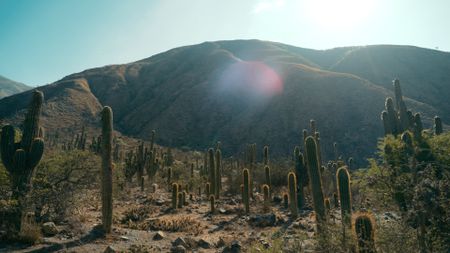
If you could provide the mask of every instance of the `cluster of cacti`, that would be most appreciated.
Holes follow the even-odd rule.
[[[102,225],[105,233],[110,233],[112,224],[113,202],[112,193],[113,189],[112,178],[113,165],[112,160],[112,146],[113,124],[113,116],[112,109],[106,105],[101,112],[102,132],[102,174],[101,182],[102,188],[101,194],[102,198]]]
[[[373,221],[372,223],[373,218],[368,214],[359,214],[355,217],[354,224],[354,231],[356,236],[358,247],[358,253],[372,253],[376,252],[375,248],[374,231],[375,229]]]
[[[341,209],[341,213],[342,221],[344,225],[350,227],[351,225],[351,217],[352,211],[350,180],[350,176],[346,168],[344,167],[340,167],[342,168],[339,168],[336,174],[337,179],[337,183],[339,195]]]
[[[288,175],[288,179],[289,199],[289,207],[291,212],[291,216],[295,219],[298,215],[297,195],[297,184],[296,175],[292,172],[291,171]]]
[[[18,142],[15,142],[15,129],[10,125],[3,126],[1,134],[1,141],[0,148],[1,158],[4,165],[9,174],[12,192],[12,198],[18,201],[18,206],[12,222],[16,230],[20,231],[22,215],[26,204],[25,199],[32,187],[31,183],[33,174],[42,157],[44,150],[44,141],[41,137],[43,133],[40,129],[40,117],[43,100],[43,93],[35,90],[32,94],[32,99],[27,112],[23,125],[22,139]]]

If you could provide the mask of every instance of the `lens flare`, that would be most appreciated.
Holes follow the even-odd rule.
[[[283,83],[281,78],[277,72],[262,62],[254,61],[239,61],[228,66],[221,75],[219,83],[222,91],[236,92],[242,95],[246,95],[258,98],[270,97],[282,93],[283,89]]]

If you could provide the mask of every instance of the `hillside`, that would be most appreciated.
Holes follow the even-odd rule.
[[[30,87],[24,84],[17,82],[11,80],[4,77],[0,75],[0,99],[4,97],[8,96],[25,91],[30,89]]]
[[[430,125],[432,116],[440,114],[447,124],[449,111],[448,100],[443,99],[450,90],[448,83],[449,54],[436,51],[409,47],[377,46],[366,48],[345,48],[322,51],[299,48],[278,43],[253,40],[245,41],[230,41],[206,42],[202,44],[177,48],[134,63],[107,66],[88,70],[68,76],[56,83],[39,88],[44,92],[46,101],[43,112],[44,127],[50,130],[58,128],[81,128],[81,123],[94,127],[101,105],[111,105],[114,111],[115,128],[124,134],[146,139],[152,129],[158,129],[158,144],[203,150],[221,140],[225,155],[233,155],[243,150],[245,143],[256,143],[260,147],[269,143],[272,154],[290,155],[295,145],[301,144],[301,130],[308,127],[310,118],[316,120],[321,136],[321,144],[325,159],[332,157],[332,142],[338,142],[342,153],[347,157],[352,156],[360,163],[373,153],[377,139],[382,135],[382,125],[379,116],[384,107],[385,96],[392,96],[391,80],[397,76],[401,79],[405,92],[407,106],[413,110],[422,112],[425,125]],[[26,92],[0,100],[0,117],[15,122],[25,107],[30,92]],[[376,55],[395,55],[392,51],[404,56],[389,65],[388,61],[368,61],[364,51],[377,51]],[[423,72],[414,70],[424,58],[424,54],[430,55]],[[433,91],[440,85],[438,94]],[[432,67],[434,72],[424,71]]]

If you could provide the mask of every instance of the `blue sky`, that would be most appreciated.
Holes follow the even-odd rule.
[[[380,44],[393,44],[410,45],[450,51],[449,15],[450,1],[442,0],[269,0],[129,0],[0,0],[0,75],[34,86],[53,82],[67,75],[90,68],[112,64],[132,62],[175,47],[209,41],[232,39],[256,39],[276,41],[306,48],[323,49],[345,46]]]

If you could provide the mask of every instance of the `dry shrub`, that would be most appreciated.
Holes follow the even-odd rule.
[[[24,243],[30,244],[34,244],[39,241],[42,237],[41,229],[39,225],[34,221],[34,216],[32,215],[27,215],[23,218],[21,226],[21,230],[19,234],[19,240]]]
[[[141,225],[141,229],[146,230],[150,229],[153,230],[159,230],[173,232],[188,232],[192,233],[196,235],[200,233],[203,230],[199,221],[190,216],[178,216],[176,217],[171,217],[159,218],[148,220]]]

